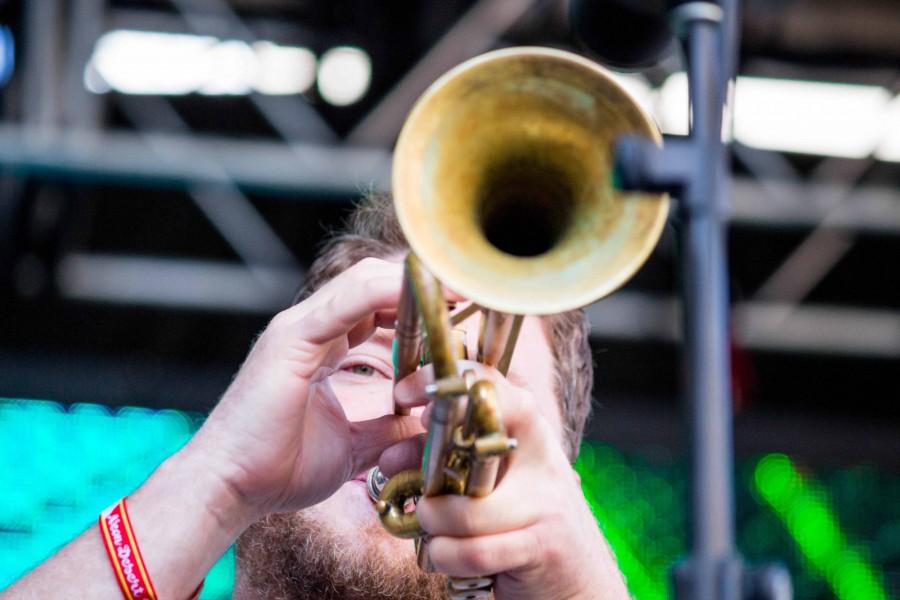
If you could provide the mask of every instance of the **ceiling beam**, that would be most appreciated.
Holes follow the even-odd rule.
[[[534,5],[534,0],[480,0],[462,16],[426,54],[350,133],[347,139],[352,144],[387,147],[392,146],[411,108],[420,95],[442,74],[466,60],[491,49],[498,37],[526,13]]]
[[[388,191],[390,187],[391,153],[382,149],[298,142],[289,145],[271,140],[240,140],[222,137],[152,133],[61,131],[50,136],[28,128],[0,123],[0,164],[13,173],[25,176],[49,176],[80,180],[114,181],[123,185],[183,186],[191,184],[219,184],[223,169],[240,188],[267,194],[292,196],[300,200],[312,193],[330,195],[342,201],[357,197],[366,190]],[[886,186],[870,185],[854,186],[846,195],[836,199],[831,182],[810,183],[737,177],[733,182],[732,223],[736,225],[788,228],[826,227],[878,234],[900,234],[900,191]],[[157,139],[170,155],[161,157],[148,144],[147,139]]]
[[[62,259],[56,273],[57,286],[63,296],[70,299],[138,305],[207,310],[217,312],[243,312],[271,314],[288,305],[302,282],[302,272],[288,269],[252,269],[232,263],[117,255],[71,254]],[[895,311],[857,308],[831,305],[798,305],[754,301],[739,303],[732,307],[732,325],[736,342],[747,349],[756,350],[893,358],[900,358],[900,315]],[[675,297],[623,291],[586,307],[594,338],[680,343],[680,302]],[[266,285],[261,285],[260,277],[265,278]]]
[[[261,266],[248,267],[238,263],[120,255],[72,253],[62,258],[56,270],[56,286],[64,297],[72,300],[175,309],[193,309],[214,312],[229,312],[273,314],[289,305],[303,280],[303,271]]]
[[[752,301],[738,303],[731,308],[733,334],[737,344],[747,349],[756,350],[886,358],[900,358],[900,314],[896,311],[855,307]],[[622,291],[586,308],[591,323],[593,336],[605,338],[681,343],[680,302],[674,297]]]
[[[0,164],[11,174],[25,176],[46,176],[77,180],[90,180],[136,186],[182,187],[197,184],[217,185],[232,182],[244,190],[267,194],[295,196],[299,194],[330,195],[343,201],[359,196],[362,190],[384,190],[389,184],[391,154],[385,150],[340,147],[326,144],[294,143],[287,145],[281,142],[192,135],[177,135],[158,133],[61,131],[48,135],[23,127],[3,123],[0,127]],[[151,147],[153,143],[166,148],[166,154],[161,155]]]

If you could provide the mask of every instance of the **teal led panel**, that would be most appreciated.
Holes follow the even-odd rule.
[[[0,399],[0,589],[4,588],[96,521],[99,512],[135,489],[163,460],[181,447],[189,438],[198,424],[197,418],[174,410],[160,411],[128,407],[113,411],[96,404],[79,404],[66,408],[55,402]],[[233,576],[233,557],[230,551],[213,569],[204,588],[203,599],[229,598]]]
[[[99,405],[83,404],[66,407],[54,402],[0,399],[0,591],[93,523],[100,511],[136,488],[158,464],[184,444],[201,423],[201,416],[172,410],[161,411],[129,407],[112,410]],[[779,559],[790,567],[798,600],[878,600],[900,597],[900,477],[866,464],[813,473],[785,455],[771,454],[740,464],[736,472],[738,539],[742,553],[752,561]],[[684,468],[670,456],[648,460],[593,441],[584,444],[576,467],[582,479],[585,495],[619,562],[633,596],[639,600],[659,600],[671,597],[668,582],[669,567],[686,552],[686,480]],[[233,578],[233,552],[229,551],[208,575],[202,599],[229,599]]]

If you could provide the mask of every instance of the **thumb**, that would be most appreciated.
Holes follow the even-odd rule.
[[[383,451],[389,447],[399,442],[422,432],[423,430],[418,417],[387,415],[375,419],[350,423],[353,469],[352,473],[358,473],[375,465]]]
[[[420,468],[422,463],[424,450],[426,442],[426,434],[420,434],[404,440],[390,447],[383,452],[378,460],[378,465],[380,469],[385,476],[390,477],[399,472],[406,469]]]

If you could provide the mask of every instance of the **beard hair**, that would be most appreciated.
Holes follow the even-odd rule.
[[[391,552],[386,542],[389,535],[374,521],[363,525],[353,536],[343,535],[329,527],[323,518],[317,518],[310,509],[296,513],[273,514],[249,527],[236,542],[237,576],[235,598],[278,600],[424,600],[447,599],[447,576],[437,573],[426,573],[419,568],[410,553]]]

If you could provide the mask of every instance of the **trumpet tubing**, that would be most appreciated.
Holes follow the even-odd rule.
[[[451,493],[482,496],[493,491],[501,459],[517,444],[505,433],[494,386],[469,372],[459,374],[455,363],[459,356],[442,289],[442,282],[472,301],[482,312],[477,359],[506,374],[524,315],[546,315],[581,307],[614,291],[641,266],[658,241],[669,209],[665,195],[620,192],[613,187],[613,143],[621,134],[640,134],[661,143],[661,135],[649,118],[607,71],[582,57],[553,49],[515,48],[479,56],[451,70],[432,85],[418,101],[403,127],[394,156],[393,185],[395,208],[410,249],[397,321],[395,375],[400,377],[417,369],[422,351],[434,367],[435,381],[427,390],[433,401],[422,471],[402,472],[386,483],[375,506],[387,530],[403,538],[422,535],[410,503],[415,497]],[[481,598],[490,588],[491,577],[450,580],[452,598]],[[425,544],[417,543],[420,565],[427,566]]]

